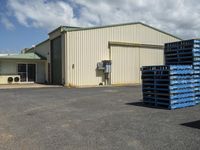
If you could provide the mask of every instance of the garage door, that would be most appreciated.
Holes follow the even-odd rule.
[[[129,47],[119,46],[112,46],[111,49],[112,70],[111,77],[111,84],[136,84],[141,83],[141,78],[140,67],[144,66],[153,65],[162,65],[164,61],[163,60],[163,50],[158,49],[144,48]]]
[[[140,73],[139,66],[139,48],[128,47],[116,46],[112,46],[111,49],[112,70],[111,77],[111,84],[128,84],[139,83],[139,71]]]
[[[51,41],[51,69],[52,75],[51,73],[52,77],[52,84],[58,85],[62,84],[62,63],[61,54],[62,56],[61,51],[61,36],[60,36],[52,40]]]

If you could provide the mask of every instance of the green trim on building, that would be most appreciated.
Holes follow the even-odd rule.
[[[34,51],[34,47],[31,48],[26,50],[25,49],[24,53],[33,53]],[[23,53],[23,52],[22,51],[22,53]]]
[[[49,41],[49,39],[47,39],[43,41],[36,45],[35,46],[35,47],[32,47],[24,51],[26,53],[34,53],[35,49],[36,46],[37,47]]]
[[[45,40],[41,42],[34,47],[36,47],[43,44],[44,43],[48,42],[50,40],[48,39]]]
[[[57,31],[60,30],[60,32],[66,31],[77,30],[75,29],[80,29],[81,27],[67,26],[59,26],[59,27],[48,33],[48,35],[52,34],[52,33]]]
[[[182,40],[182,39],[178,37],[166,32],[151,26],[143,23],[141,22],[132,22],[128,23],[119,24],[107,25],[103,26],[89,27],[82,27],[66,26],[60,26],[52,31],[48,33],[49,35],[53,33],[53,32],[60,31],[61,33],[64,32],[73,32],[78,31],[91,30],[105,28],[115,27],[122,26],[134,25],[139,24],[147,27],[162,33],[168,35],[177,39],[178,40]],[[34,53],[34,47],[31,48],[27,50],[25,50],[25,53]],[[49,41],[49,39],[47,39],[34,46],[36,47],[44,43]]]
[[[17,60],[45,60],[47,59],[35,53],[25,53],[23,54],[10,55],[4,56],[0,56],[0,60],[14,60],[12,59]]]

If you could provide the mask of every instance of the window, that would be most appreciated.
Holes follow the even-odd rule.
[[[18,76],[19,74],[21,78],[21,82],[35,82],[36,80],[36,64],[18,64]]]
[[[27,69],[26,64],[18,64],[18,76],[19,74],[21,78],[21,82],[26,82],[27,80]]]

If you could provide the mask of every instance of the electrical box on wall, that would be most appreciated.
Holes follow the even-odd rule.
[[[111,68],[111,60],[102,60],[102,61],[97,63],[97,70],[102,71],[103,71],[104,74],[105,84],[106,85],[110,83]]]
[[[97,65],[97,70],[104,70],[103,62],[98,62]]]
[[[103,61],[104,73],[111,73],[111,60],[103,60],[102,63]]]
[[[97,70],[101,70],[105,73],[110,73],[111,71],[111,60],[103,60],[102,62],[98,62],[97,65]]]

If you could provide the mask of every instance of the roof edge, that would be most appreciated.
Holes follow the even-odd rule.
[[[42,56],[37,53],[35,53],[31,52],[33,53],[18,54],[14,55],[2,56],[1,55],[0,60],[46,60],[46,58]]]
[[[53,34],[51,33],[58,31],[59,29],[61,33],[62,31],[62,29],[65,28],[73,28],[78,29],[76,28],[80,28],[82,27],[69,26],[60,26],[58,27],[52,31],[48,33],[48,35]],[[65,31],[67,31],[66,29]]]
[[[164,31],[159,29],[146,24],[142,22],[130,22],[128,23],[116,24],[101,26],[91,27],[87,27],[83,28],[85,27],[74,29],[75,30],[64,31],[67,32],[72,32],[84,30],[86,30],[99,29],[104,28],[115,27],[119,26],[130,25],[138,24],[143,25],[157,31],[162,33],[173,37],[179,40],[182,40],[180,37],[176,36]]]
[[[63,27],[61,26],[60,26],[56,28],[47,34],[49,35],[56,31],[61,29]]]
[[[159,29],[154,27],[141,22],[140,23],[140,24],[153,29],[160,32],[173,37],[177,39],[182,40],[180,37],[173,35],[172,34]]]
[[[48,42],[49,40],[49,38],[37,44],[36,47],[43,44],[44,43]]]
[[[32,47],[26,50],[25,49],[25,53],[29,52],[30,51],[36,47],[38,46],[43,44],[44,43],[49,41],[49,38],[41,42],[36,45],[35,46],[35,47]]]
[[[119,26],[128,25],[141,24],[140,22],[129,22],[131,23],[126,23],[116,24],[106,25],[100,26],[88,27],[84,27],[72,30],[68,31],[65,32],[68,32],[78,31],[85,30],[99,29],[104,28],[115,27]]]

